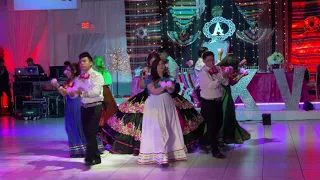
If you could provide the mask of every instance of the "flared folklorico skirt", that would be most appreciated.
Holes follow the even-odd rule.
[[[153,164],[151,163],[164,164],[170,161],[182,160],[186,160],[187,156],[186,155],[187,150],[184,143],[183,135],[175,105],[169,93],[165,93],[158,95],[150,95],[145,103],[142,127],[141,143],[140,148],[140,153],[138,159],[138,164]]]

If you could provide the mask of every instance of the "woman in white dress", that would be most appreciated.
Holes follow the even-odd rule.
[[[186,160],[186,154],[187,150],[184,143],[183,135],[175,105],[171,96],[169,93],[173,93],[175,89],[175,82],[172,82],[173,78],[170,78],[166,71],[165,64],[159,57],[153,61],[151,69],[151,77],[145,80],[145,83],[150,95],[145,103],[142,128],[140,151],[138,160],[138,164],[149,164],[156,163],[165,166],[169,165],[169,161]]]

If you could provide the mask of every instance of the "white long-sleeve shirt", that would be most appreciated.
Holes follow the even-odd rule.
[[[201,71],[201,70],[205,65],[202,58],[199,58],[196,63],[195,66],[195,76],[196,74],[195,81],[195,87],[199,87],[199,75]]]
[[[222,76],[222,71],[220,67],[216,66],[218,73],[216,74],[210,75],[210,73],[208,72],[210,68],[209,69],[206,65],[205,68],[204,66],[199,74],[199,82],[201,91],[200,93],[201,97],[207,100],[212,100],[223,97],[222,96],[222,85],[220,84],[227,85],[229,84],[229,79]]]
[[[79,77],[77,77],[75,84],[76,88],[82,90],[81,101],[83,104],[88,104],[92,103],[101,102],[104,100],[103,92],[104,80],[103,76],[98,72],[92,69],[92,68],[86,73],[89,73],[89,78],[81,78],[81,74]]]

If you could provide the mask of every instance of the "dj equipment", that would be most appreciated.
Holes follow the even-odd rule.
[[[63,81],[67,80],[67,78],[64,74],[64,72],[66,68],[65,66],[50,66],[50,79],[57,78],[55,79]]]
[[[22,76],[37,76],[39,75],[39,71],[37,66],[27,66],[29,67],[21,68],[15,68],[15,75]]]
[[[47,81],[50,79],[47,76],[43,75],[35,76],[19,75],[14,75],[15,82],[30,82],[28,83],[43,81]]]
[[[28,120],[32,119],[33,120],[37,120],[43,117],[46,117],[48,113],[47,110],[48,108],[47,101],[44,97],[43,99],[32,99],[28,101],[23,101],[22,110],[22,118],[23,116],[24,120]]]

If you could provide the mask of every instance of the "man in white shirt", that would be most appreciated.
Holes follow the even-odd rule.
[[[176,79],[177,78],[177,74],[179,71],[179,66],[176,62],[169,54],[166,49],[161,49],[159,52],[160,55],[163,60],[168,61],[166,62],[170,75],[171,76]]]
[[[199,75],[199,83],[201,91],[200,93],[202,98],[201,105],[201,114],[207,123],[207,133],[202,142],[202,145],[207,145],[211,146],[212,150],[212,156],[218,158],[224,158],[225,156],[219,152],[217,135],[222,125],[223,114],[222,107],[222,93],[223,89],[221,84],[228,85],[229,81],[229,76],[233,68],[226,67],[227,71],[223,71],[221,68],[214,65],[214,54],[210,51],[208,51],[204,53],[202,57],[205,64],[201,71]]]
[[[101,115],[102,109],[102,103],[104,99],[103,92],[104,80],[103,76],[92,68],[93,64],[93,60],[89,53],[85,52],[79,55],[79,59],[80,67],[82,71],[81,75],[76,79],[75,87],[78,89],[76,93],[81,96],[82,107],[81,108],[81,116],[83,129],[87,142],[85,165],[89,166],[101,163],[100,152],[99,154],[98,146],[96,138],[99,130],[99,123]]]
[[[208,48],[206,47],[200,47],[198,53],[199,58],[198,59],[195,65],[195,67],[194,71],[196,76],[195,81],[195,85],[197,97],[198,97],[199,101],[201,101],[200,90],[199,79],[199,75],[201,70],[205,65],[203,61],[202,56],[204,52],[208,51]]]

